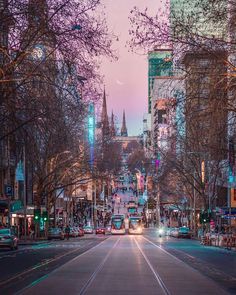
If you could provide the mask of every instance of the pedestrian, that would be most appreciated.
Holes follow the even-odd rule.
[[[30,226],[30,239],[33,239],[34,238],[35,228],[34,224],[32,223]]]
[[[66,239],[69,240],[70,232],[70,228],[68,224],[65,229]]]

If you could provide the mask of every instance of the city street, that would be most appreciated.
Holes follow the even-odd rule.
[[[100,244],[53,271],[50,274],[32,282],[28,287],[16,294],[63,294],[66,292],[70,294],[164,294],[227,294],[227,291],[221,286],[209,278],[167,252],[161,247],[145,237],[139,236],[112,236]],[[191,241],[185,241],[187,245]],[[230,292],[234,294],[235,289]]]
[[[49,242],[45,241],[44,243],[36,243],[31,245],[19,246],[19,249],[15,251],[11,251],[7,249],[0,249],[0,271],[1,275],[0,284],[1,294],[13,294],[24,287],[54,270],[68,261],[76,257],[80,254],[95,246],[105,239],[103,236],[96,237],[91,235],[80,238],[70,238],[70,240],[59,241],[55,240]]]
[[[236,273],[235,269],[236,257],[236,252],[212,247],[207,247],[200,245],[199,241],[172,238],[168,237],[159,238],[155,229],[146,229],[143,236],[128,235],[122,236],[100,236],[88,235],[84,237],[67,241],[53,241],[49,243],[27,246],[22,246],[16,251],[0,250],[0,270],[2,275],[0,285],[3,294],[65,294],[65,289],[68,294],[186,294],[235,294],[236,286]]]
[[[163,1],[132,0],[128,1],[93,0],[0,0],[0,295],[227,295],[236,295],[236,57],[236,1],[177,0]]]

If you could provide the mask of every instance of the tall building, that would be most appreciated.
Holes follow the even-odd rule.
[[[173,75],[172,66],[172,50],[170,49],[156,49],[154,50],[149,52],[148,55],[148,113],[151,113],[151,99],[154,82],[155,78],[158,77],[167,76],[171,76]]]
[[[189,74],[185,82],[186,88],[185,113],[186,127],[186,138],[188,149],[192,152],[207,152],[209,160],[222,160],[226,158],[227,142],[227,115],[227,108],[224,107],[227,105],[227,65],[225,61],[227,58],[227,52],[223,51],[214,51],[209,53],[201,52],[190,52],[185,55],[184,59],[184,63],[186,70]]]
[[[1,0],[0,3],[0,57],[0,64],[1,74],[0,79],[2,80],[6,77],[2,76],[5,71],[4,66],[5,68],[8,52],[8,40],[9,28],[8,24],[5,20],[7,16],[8,12],[8,1],[6,0]],[[2,109],[6,107],[5,103],[7,99],[6,95],[7,96],[5,83],[0,83],[0,112],[1,118],[4,114],[4,110]],[[6,159],[3,159],[4,151],[6,143],[5,142],[1,140],[0,143],[1,152],[0,155],[1,166],[0,171],[0,193],[4,193],[2,188],[3,184],[3,175],[1,176],[3,172],[1,168],[3,168],[3,161]],[[0,129],[0,136],[1,138],[4,134],[6,130],[4,124],[5,120],[3,120]]]
[[[150,158],[152,155],[151,138],[151,114],[148,113],[144,113],[143,120],[143,146],[146,157]]]
[[[213,38],[213,37],[225,39],[227,35],[227,16],[226,12],[227,6],[227,0],[223,0],[216,3],[214,9],[205,9],[210,7],[208,1],[190,0],[170,0],[170,20],[171,30],[173,35],[181,37],[189,35],[193,36],[196,35],[204,36],[208,38]],[[183,29],[183,26],[186,26],[186,29]]]
[[[121,131],[121,136],[123,137],[127,137],[128,135],[126,124],[125,111],[123,111],[123,117]]]
[[[171,106],[174,101],[174,94],[175,90],[176,78],[172,76],[164,76],[162,77],[155,77],[152,95],[152,98],[151,129],[152,131],[152,148],[154,153],[154,157],[156,157],[160,151],[167,151],[168,148],[170,148],[170,137],[173,133],[175,122],[174,123],[175,117]]]

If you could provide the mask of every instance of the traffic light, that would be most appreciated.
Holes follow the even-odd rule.
[[[39,209],[34,209],[34,220],[35,222],[39,222],[40,220],[41,214],[41,210]]]
[[[44,222],[47,222],[48,220],[48,212],[46,211],[45,210],[42,214],[42,218]]]
[[[203,212],[199,214],[201,215],[200,216],[199,220],[201,224],[203,224],[210,223],[211,217],[211,213],[209,212]]]

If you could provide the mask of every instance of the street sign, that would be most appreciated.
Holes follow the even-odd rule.
[[[24,181],[24,170],[22,161],[19,161],[16,168],[16,177],[15,175],[16,181]]]
[[[5,195],[9,197],[12,197],[13,195],[13,187],[10,185],[5,185],[4,187]]]

